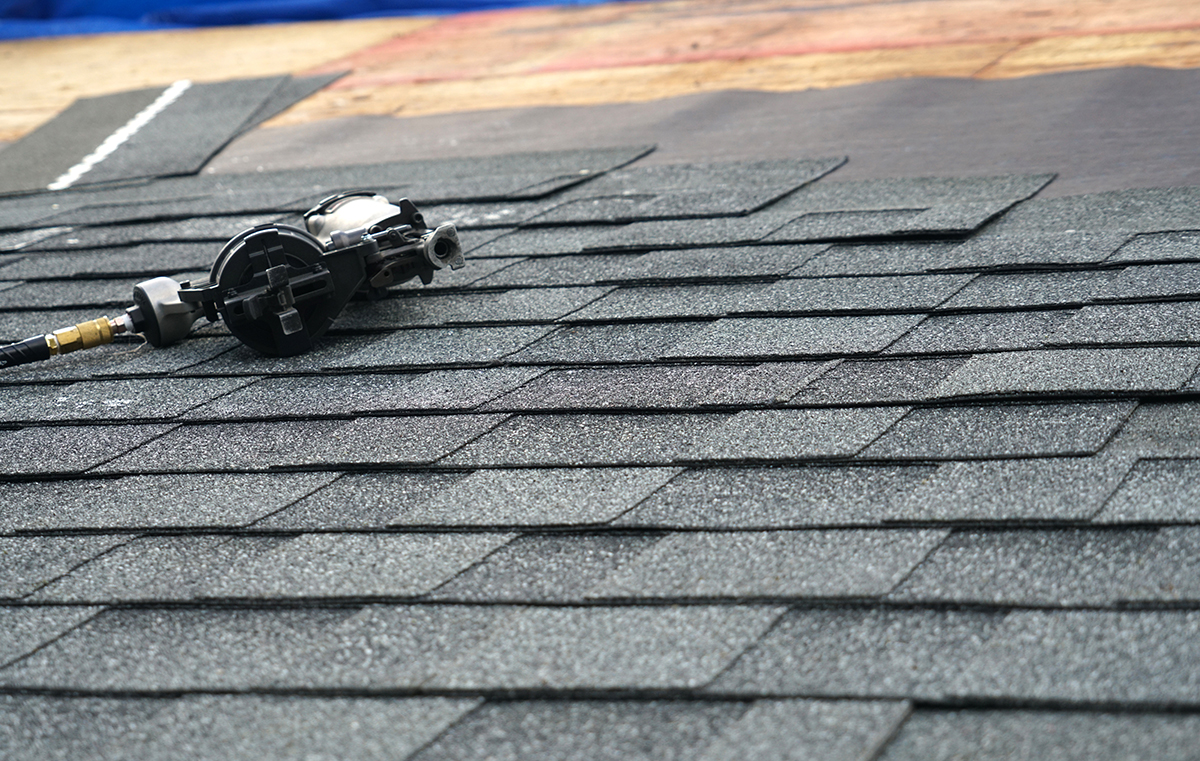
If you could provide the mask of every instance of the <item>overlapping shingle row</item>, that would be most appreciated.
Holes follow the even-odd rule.
[[[633,149],[239,176],[208,176],[4,201],[0,333],[13,340],[110,310],[140,277],[201,270],[226,238],[259,219],[290,221],[316,195],[361,184],[411,196],[433,221],[458,220],[470,265],[384,301],[354,303],[314,353],[287,359],[257,357],[216,325],[169,349],[123,344],[0,373],[0,567],[1,737],[23,757],[286,756],[289,741],[356,757],[936,758],[963,751],[1001,759],[1030,741],[1047,754],[1064,742],[1104,759],[1130,748],[1183,759],[1200,697],[1196,486],[1200,349],[1191,324],[1200,250],[1194,188],[1030,201],[1050,176],[835,182],[841,159],[638,169]]]

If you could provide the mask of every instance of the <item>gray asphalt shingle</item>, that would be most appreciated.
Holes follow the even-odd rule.
[[[1124,481],[1095,517],[1094,521],[1099,523],[1178,522],[1195,522],[1200,516],[1200,460],[1190,459],[1140,460],[1133,467]]]
[[[916,408],[861,454],[864,458],[903,459],[954,459],[1092,454],[1099,450],[1134,409],[1136,402],[1082,402],[1067,404],[1000,405]]]
[[[840,465],[766,468],[711,468],[686,470],[617,521],[616,525],[674,528],[754,528],[758,529],[831,526],[871,525],[900,515],[906,496],[934,475],[938,468],[930,466],[851,466]]]
[[[1160,393],[1177,390],[1191,378],[1200,362],[1200,350],[1160,348],[1033,350],[998,354],[977,355],[947,377],[931,393],[931,397],[989,397],[1036,394],[1046,396],[1061,394],[1093,395],[1114,392]]]
[[[74,606],[26,606],[20,607],[2,606],[0,610],[0,629],[6,633],[0,640],[0,666],[7,665],[49,643],[91,618],[103,609],[96,607]],[[0,698],[0,705],[8,703],[11,708],[11,699]],[[0,711],[0,714],[9,715],[6,711]],[[0,728],[4,720],[0,719]]]
[[[169,349],[117,345],[1,372],[0,593],[0,746],[33,758],[386,757],[393,758],[904,758],[1033,755],[1170,757],[1200,734],[1187,715],[1200,705],[1200,536],[1195,479],[1199,458],[1196,189],[1143,190],[1030,200],[1050,176],[811,181],[841,161],[795,160],[620,167],[646,148],[354,164],[325,157],[332,167],[175,177],[119,187],[1,199],[0,334],[20,340],[124,304],[136,278],[204,270],[225,238],[256,219],[290,219],[327,192],[362,186],[413,198],[431,222],[460,220],[469,266],[380,301],[355,300],[311,354],[261,358],[214,323]],[[1123,69],[1089,75],[1132,93],[1147,76],[1195,90],[1187,71]],[[982,84],[913,80],[890,92],[928,111],[929,88],[951,88],[956,109]],[[1036,88],[1054,103],[1075,74],[981,85]]]
[[[966,756],[983,761],[1019,758],[1054,758],[1066,761],[1104,761],[1143,757],[1151,757],[1165,761],[1181,761],[1194,756],[1194,739],[1200,730],[1200,722],[1194,716],[1144,713],[1126,714],[1093,712],[992,710],[988,711],[916,711],[900,729],[894,740],[880,757],[881,761],[945,761]]]
[[[682,533],[668,536],[589,592],[591,598],[729,598],[870,598],[885,595],[948,535],[949,531],[881,530],[847,530],[729,533]]]
[[[4,506],[0,508],[0,532],[29,531],[38,530],[231,527],[244,526],[282,509],[334,480],[337,473],[275,474],[204,474],[169,476],[130,476],[114,479],[47,481],[3,484]]]
[[[793,609],[762,639],[706,689],[719,694],[880,697],[907,696],[934,699],[957,693],[956,684],[964,668],[975,662],[985,645],[1003,629],[1006,613],[915,609],[812,609]]]
[[[571,535],[542,534],[521,536],[499,549],[484,560],[430,593],[427,598],[434,600],[486,603],[505,602],[512,603],[585,602],[589,592],[616,571],[633,563],[659,541],[660,535],[651,533],[638,535],[617,534]]]
[[[1085,520],[1097,513],[1131,467],[1130,458],[1100,455],[1089,457],[1004,459],[944,463],[936,472],[913,490],[903,505],[892,514],[898,519],[918,521],[1061,521]]]
[[[672,347],[669,355],[680,358],[825,356],[866,354],[881,350],[921,322],[921,316],[901,314],[834,317],[729,318],[719,320]]]
[[[755,410],[740,412],[719,429],[714,431],[692,459],[714,460],[796,460],[850,457],[859,452],[907,414],[908,407],[880,407],[876,408],[851,408],[768,410]]]
[[[991,532],[956,532],[945,541],[888,596],[891,600],[1033,606],[1105,606],[1126,598],[1138,574],[1137,569],[1149,560],[1155,537],[1154,531],[1056,530],[995,531]]]
[[[395,515],[392,525],[481,526],[525,526],[590,525],[607,523],[625,512],[670,481],[680,471],[676,468],[528,468],[524,469],[487,469],[479,470],[437,491],[427,500]]]

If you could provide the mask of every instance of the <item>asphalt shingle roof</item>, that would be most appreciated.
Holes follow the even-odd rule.
[[[0,744],[9,758],[286,757],[293,742],[333,756],[372,758],[933,758],[960,751],[1003,759],[1034,747],[1039,755],[1192,757],[1200,695],[1198,520],[1200,338],[1195,334],[1200,190],[1181,187],[1040,200],[1050,175],[836,181],[842,158],[676,166],[639,165],[646,147],[169,179],[0,200],[5,252],[0,260],[0,334],[12,340],[99,315],[143,277],[203,269],[226,239],[258,219],[284,219],[324,192],[363,186],[409,195],[432,220],[460,219],[468,267],[379,303],[355,303],[313,353],[288,359],[257,357],[216,325],[169,349],[137,348],[135,340],[0,374]]]

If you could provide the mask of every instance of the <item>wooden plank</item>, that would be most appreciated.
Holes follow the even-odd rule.
[[[787,56],[735,61],[710,61],[512,75],[482,78],[363,86],[352,88],[329,88],[263,125],[280,126],[359,114],[425,115],[458,111],[556,105],[586,105],[622,102],[638,102],[694,93],[734,89],[786,91],[831,87],[910,76],[971,76],[1011,49],[1009,44],[949,45],[936,47]]]
[[[630,102],[722,89],[795,90],[915,76],[1013,77],[1057,71],[1127,65],[1200,66],[1200,4],[1192,0],[716,0],[667,1],[531,8],[463,14],[442,18],[398,18],[123,34],[0,43],[0,140],[13,140],[59,112],[77,97],[164,84],[183,78],[206,81],[289,73],[300,74],[350,70],[353,74],[269,123],[279,125],[360,114],[414,115],[512,107]]]
[[[1194,68],[1200,66],[1200,30],[1191,29],[1160,32],[1047,38],[1022,44],[979,73],[979,78],[1012,78],[1052,72],[1124,66],[1152,66],[1166,68]]]
[[[0,43],[0,140],[13,140],[53,117],[77,98],[166,84],[179,80],[211,81],[285,74],[307,70],[398,35],[408,34],[430,26],[435,20],[426,18],[398,18],[363,21],[306,23],[23,40]]]

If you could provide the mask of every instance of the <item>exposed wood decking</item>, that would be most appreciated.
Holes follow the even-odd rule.
[[[703,0],[691,2],[627,3],[472,13],[446,17],[295,24],[36,40],[1,43],[0,140],[14,140],[58,113],[76,98],[189,78],[202,81],[275,74],[350,71],[350,75],[267,125],[295,124],[354,114],[422,115],[494,108],[646,101],[691,93],[733,89],[783,91],[830,87],[913,76],[1007,78],[1052,72],[1131,65],[1188,68],[1200,65],[1200,4],[1186,0],[950,0],[813,2]]]

